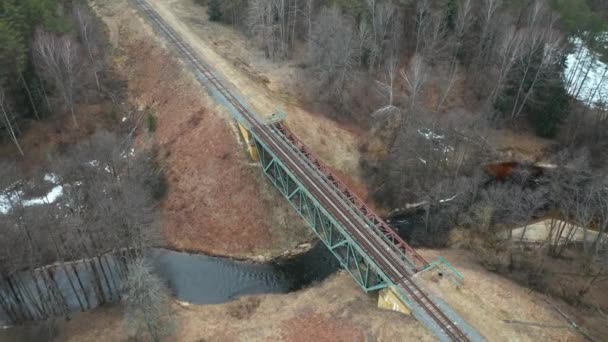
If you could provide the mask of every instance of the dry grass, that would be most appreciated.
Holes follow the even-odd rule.
[[[154,112],[159,122],[155,135],[169,185],[168,194],[162,205],[162,227],[170,246],[177,249],[240,257],[271,257],[310,239],[310,231],[264,177],[258,166],[249,160],[238,138],[229,115],[212,101],[194,78],[172,54],[166,50],[151,28],[125,0],[99,0],[97,9],[106,23],[116,50],[115,65],[128,81],[129,100],[142,110]]]
[[[174,341],[305,341],[353,341],[436,341],[427,329],[414,319],[395,312],[376,309],[376,296],[364,294],[348,274],[341,272],[314,287],[283,295],[266,295],[242,298],[233,302],[219,305],[192,305],[174,304],[174,309],[178,327]],[[583,337],[572,330],[568,322],[552,308],[555,304],[582,323],[587,323],[570,310],[566,310],[559,302],[524,288],[509,280],[489,272],[478,266],[471,254],[463,251],[445,251],[425,250],[421,253],[430,260],[441,254],[447,258],[464,274],[466,285],[458,291],[447,280],[425,275],[425,281],[432,293],[441,292],[445,300],[490,341],[583,341]],[[76,314],[70,322],[60,322],[56,328],[58,341],[119,341],[127,338],[121,322],[122,313],[120,305],[97,309],[87,313]],[[26,341],[28,336],[39,336],[45,332],[44,327],[21,327],[0,331],[0,341]],[[585,320],[601,323],[601,317],[587,314]],[[506,323],[510,320],[524,323]],[[596,335],[600,341],[603,335]],[[38,338],[31,341],[46,340]]]
[[[457,290],[449,280],[427,274],[422,277],[424,283],[431,292],[436,294],[440,293],[444,300],[448,303],[487,338],[492,341],[584,341],[583,337],[570,328],[570,324],[554,309],[552,305],[561,305],[560,301],[554,299],[523,287],[512,281],[497,274],[489,272],[480,266],[475,256],[470,252],[458,250],[418,250],[429,261],[443,255],[465,278],[465,286]],[[525,322],[532,324],[515,324],[505,322],[511,320]],[[534,324],[546,325],[546,327],[535,326]]]
[[[288,113],[287,124],[319,157],[332,167],[353,178],[355,182],[363,184],[360,177],[359,164],[360,155],[357,146],[357,133],[347,129],[319,113],[308,112],[299,105],[297,100],[300,96],[301,86],[296,75],[298,71],[294,64],[287,62],[279,62],[275,63],[264,58],[261,52],[246,39],[243,35],[224,25],[209,22],[204,8],[196,4],[191,0],[150,0],[155,8],[194,48],[205,60],[228,79],[260,115],[269,115],[275,112],[279,107]]]
[[[531,131],[520,130],[520,132],[516,132],[512,129],[507,128],[507,129],[496,130],[492,132],[488,136],[490,143],[502,153],[505,160],[529,161],[533,162],[541,160],[545,156],[546,152],[555,142],[548,139],[535,136]]]
[[[429,334],[424,327],[412,318],[396,313],[374,308],[375,299],[364,294],[347,274],[338,274],[316,287],[285,295],[267,295],[240,299],[232,303],[205,306],[193,305],[184,306],[176,304],[173,307],[177,324],[176,335],[171,339],[177,341],[241,341],[245,342],[266,341],[313,341],[318,342],[349,341],[401,341],[405,337],[412,341],[435,341],[434,337]],[[99,308],[90,312],[77,314],[69,321],[57,324],[57,341],[120,341],[128,338],[122,324],[122,310],[120,306]],[[22,340],[26,336],[30,336],[41,329],[33,327],[20,327],[0,331],[0,341]],[[47,340],[39,335],[37,340]]]
[[[73,126],[72,119],[69,113],[54,112],[40,121],[31,120],[20,127],[24,134],[18,138],[24,153],[24,157],[20,156],[18,150],[8,139],[0,145],[0,159],[8,160],[15,159],[25,171],[29,173],[36,172],[47,162],[49,154],[53,153],[62,148],[72,145],[87,138],[98,129],[113,130],[119,126],[119,120],[111,115],[114,111],[111,101],[101,100],[96,104],[77,104],[75,110],[79,125],[78,130]]]

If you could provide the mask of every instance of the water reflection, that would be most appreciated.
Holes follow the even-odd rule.
[[[159,276],[165,281],[177,300],[200,304],[217,304],[233,300],[241,296],[265,293],[284,293],[300,289],[323,280],[340,268],[338,262],[322,243],[317,243],[307,252],[292,258],[266,263],[253,263],[203,255],[177,252],[165,249],[152,249],[147,257]],[[87,265],[83,262],[75,262],[64,268],[59,265],[47,266],[45,272],[39,269],[32,273],[22,272],[12,276],[13,280],[8,283],[6,278],[0,285],[0,292],[4,299],[0,319],[5,325],[15,320],[41,319],[40,309],[50,296],[45,282],[55,284],[55,291],[59,292],[64,299],[62,304],[70,311],[80,311],[82,307],[89,309],[98,306],[100,302],[109,302],[118,300],[120,291],[120,275],[124,271],[115,255],[107,255],[99,260],[89,260]],[[92,264],[98,273],[104,273],[104,280],[101,292],[96,293],[93,288],[91,274]],[[27,307],[27,317],[14,317],[17,310],[10,310],[12,314],[7,313],[6,308],[22,306]],[[16,279],[22,287],[16,293],[28,293],[28,296],[16,295],[11,286]],[[106,300],[98,300],[102,295]]]

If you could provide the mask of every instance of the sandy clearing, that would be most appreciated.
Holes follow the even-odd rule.
[[[561,232],[561,236],[557,239],[557,233],[551,231],[552,221],[550,218],[545,220],[530,224],[524,227],[519,227],[512,230],[511,235],[513,240],[531,243],[540,243],[548,241],[549,237],[554,240],[557,240],[557,244],[561,244],[573,242],[584,242],[591,243],[597,239],[600,234],[596,231],[590,229],[586,230],[582,227],[570,223],[566,223],[560,220],[556,220],[553,224],[557,232],[557,227],[566,226]],[[607,234],[603,233],[600,238],[600,241],[608,239]]]

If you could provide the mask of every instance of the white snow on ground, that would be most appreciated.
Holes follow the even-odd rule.
[[[574,72],[581,73],[581,67],[586,70],[588,63],[592,64],[590,71],[586,78],[581,77],[581,80],[570,85],[568,92],[575,97],[578,89],[582,84],[581,90],[577,97],[581,101],[585,102],[592,97],[592,105],[601,99],[605,99],[608,95],[608,65],[598,60],[596,57],[594,62],[593,59],[598,55],[583,45],[583,41],[579,38],[574,38],[571,42],[575,47],[572,53],[567,56],[565,75],[567,81]],[[606,83],[596,91],[597,86],[602,82]]]
[[[439,203],[443,203],[451,201],[455,199],[458,195],[458,194],[455,195],[449,198],[445,199],[439,200]]]
[[[120,154],[122,158],[126,158],[131,157],[135,155],[135,150],[136,149],[132,148],[127,151],[129,152],[125,151]]]
[[[48,193],[43,196],[29,199],[23,199],[24,194],[22,190],[9,191],[10,188],[0,192],[0,214],[8,214],[12,208],[11,203],[15,204],[20,203],[24,206],[31,206],[55,203],[63,194],[63,188],[60,184],[51,189]],[[57,175],[51,173],[49,174],[45,174],[44,179],[47,182],[54,184],[58,184],[59,182]]]
[[[7,214],[11,209],[11,203],[14,203],[19,200],[23,193],[19,191],[15,192],[11,192],[10,194],[6,191],[5,191],[0,194],[0,214]]]
[[[48,193],[43,196],[29,199],[23,199],[24,195],[23,191],[18,188],[22,186],[22,181],[20,181],[8,188],[0,191],[0,214],[3,215],[9,213],[12,208],[11,203],[15,204],[20,203],[24,206],[33,206],[53,203],[63,196],[63,187],[58,176],[52,173],[46,173],[43,178],[46,182],[56,185]],[[125,158],[135,155],[135,149],[132,148],[120,154]],[[97,160],[92,160],[86,163],[92,167],[99,168],[101,163]],[[103,170],[109,173],[111,172],[109,165],[104,165]],[[74,185],[81,185],[81,182],[75,182]]]
[[[435,133],[431,130],[427,128],[421,128],[423,129],[418,129],[417,131],[420,135],[424,137],[428,140],[440,140],[444,139],[444,135],[439,135]]]
[[[56,175],[52,173],[48,173],[50,174],[45,174],[44,179],[44,181],[46,181],[53,184],[58,184],[59,182],[59,177]]]
[[[61,186],[56,186],[49,192],[44,196],[26,200],[23,200],[22,203],[23,206],[29,206],[47,204],[53,203],[59,198],[63,195],[63,187]]]
[[[445,135],[441,135],[434,132],[430,129],[426,128],[422,128],[417,130],[418,134],[425,138],[427,140],[433,141],[436,144],[440,146],[438,147],[432,148],[436,151],[441,151],[445,155],[454,151],[454,147],[447,145],[442,141],[445,140]],[[419,157],[418,159],[424,164],[426,164],[426,160]],[[447,161],[447,156],[446,159]]]

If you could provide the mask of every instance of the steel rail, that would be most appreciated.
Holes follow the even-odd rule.
[[[343,198],[336,198],[337,194],[334,189],[329,189],[325,186],[319,188],[319,178],[315,181],[305,170],[311,171],[310,165],[302,161],[299,155],[290,153],[290,147],[285,145],[258,116],[251,112],[214,76],[212,72],[195,57],[191,48],[181,41],[171,27],[166,24],[159,15],[142,0],[135,0],[138,4],[178,48],[188,60],[216,89],[248,122],[254,134],[264,141],[272,150],[290,169],[305,186],[321,202],[334,218],[340,221],[348,232],[361,246],[365,251],[381,267],[381,273],[385,274],[395,285],[407,292],[450,338],[460,341],[468,341],[467,337],[430,299],[411,278],[412,274],[407,267],[397,268],[402,262],[390,251],[382,240],[378,240],[378,236],[369,232],[370,227],[351,212],[350,208],[344,207]],[[318,178],[316,169],[312,176]],[[320,180],[321,185],[327,185],[325,181]]]
[[[350,190],[341,179],[334,175],[330,168],[311,152],[301,140],[284,125],[281,123],[274,124],[279,131],[296,147],[300,150],[303,155],[325,175],[326,179],[342,193],[344,198],[348,201],[368,219],[369,219],[374,226],[380,230],[387,239],[406,255],[410,256],[413,260],[416,271],[428,265],[428,262],[410,246],[382,219],[372,209],[368,207],[362,199],[357,196],[357,194]]]

